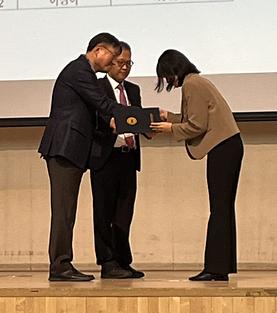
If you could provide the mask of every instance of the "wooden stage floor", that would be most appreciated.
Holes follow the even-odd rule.
[[[135,280],[100,280],[99,272],[95,273],[96,281],[78,283],[56,282],[47,282],[48,272],[0,272],[0,313],[113,313],[199,313],[220,313],[244,313],[249,312],[262,313],[277,313],[277,271],[242,271],[235,275],[230,275],[230,282],[190,282],[187,278],[197,272],[169,271],[146,272],[146,278]]]

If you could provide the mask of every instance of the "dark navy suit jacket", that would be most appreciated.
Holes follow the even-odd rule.
[[[97,134],[95,138],[94,145],[90,159],[89,166],[92,170],[98,170],[102,168],[109,158],[115,143],[117,135],[113,134],[111,129],[106,124],[101,116],[97,116]],[[126,91],[129,101],[132,106],[136,106],[141,107],[141,101],[140,90],[139,86],[135,84],[128,81],[124,81],[124,87]],[[104,78],[99,79],[99,84],[102,88],[107,96],[111,99],[116,101],[115,95],[112,87],[106,75]],[[139,136],[135,134],[136,145],[137,149],[131,152],[135,154],[136,164],[136,169],[140,172],[140,147]]]
[[[96,127],[96,110],[102,117],[102,121],[109,129],[109,121],[112,115],[113,109],[120,105],[115,101],[106,96],[100,87],[96,76],[85,56],[86,55],[82,55],[70,63],[62,70],[55,83],[52,96],[51,110],[48,122],[43,135],[39,149],[42,156],[62,156],[78,167],[83,169],[87,169],[89,157],[94,148],[94,142]]]

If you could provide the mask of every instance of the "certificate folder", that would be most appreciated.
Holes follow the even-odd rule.
[[[134,106],[122,107],[118,108],[114,110],[114,115],[116,127],[116,131],[118,134],[125,133],[144,133],[152,131],[150,127],[151,122],[159,122],[161,121],[160,117],[159,108],[154,107],[148,108],[142,108]]]

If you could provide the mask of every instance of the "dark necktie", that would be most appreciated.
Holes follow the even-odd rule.
[[[122,85],[123,84],[119,84],[117,87],[119,90],[119,101],[122,105],[127,106],[128,104],[127,105],[127,100],[124,93],[124,89]],[[134,148],[134,140],[133,136],[125,137],[124,135],[124,137],[126,144],[130,149]]]

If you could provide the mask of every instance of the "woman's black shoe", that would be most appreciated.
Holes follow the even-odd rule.
[[[219,274],[209,273],[204,270],[202,272],[195,276],[189,277],[189,280],[192,281],[228,281],[229,279],[228,274]]]

